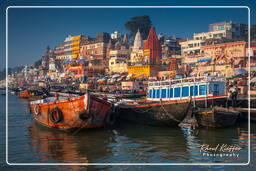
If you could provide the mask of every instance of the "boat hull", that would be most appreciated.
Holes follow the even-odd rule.
[[[188,111],[191,105],[191,101],[186,100],[182,103],[175,102],[171,102],[165,103],[167,102],[149,104],[139,105],[130,105],[120,106],[120,113],[119,115],[121,120],[124,120],[140,124],[143,124],[155,126],[176,126],[185,118]]]
[[[198,125],[200,126],[207,127],[219,128],[224,127],[228,127],[233,126],[236,122],[239,115],[239,112],[236,111],[232,109],[230,109],[219,107],[214,107],[215,108],[196,109],[198,110],[194,113],[197,120]]]
[[[108,115],[111,108],[111,104],[105,101],[94,96],[81,96],[77,97],[63,100],[59,100],[38,104],[30,104],[30,110],[34,117],[34,119],[43,125],[60,129],[69,131],[77,129],[95,128],[99,128],[104,126],[106,116]],[[90,103],[87,103],[88,99],[89,98]]]
[[[235,108],[235,110],[240,112],[240,119],[244,120],[248,120],[249,113],[249,109],[247,108]],[[255,123],[256,123],[256,108],[250,108],[250,120]]]
[[[18,93],[18,95],[19,97],[24,99],[32,101],[33,100],[38,100],[44,98],[44,96],[41,92],[40,95],[39,94],[38,96],[39,92],[35,92],[27,90],[25,90]]]
[[[208,98],[207,100],[199,98],[197,99],[191,99],[193,98],[187,99],[175,100],[160,102],[154,102],[147,104],[139,104],[135,105],[131,104],[119,105],[120,109],[120,113],[119,116],[120,120],[123,120],[130,121],[135,123],[156,126],[178,126],[179,123],[182,122],[185,117],[189,114],[191,114],[192,110],[194,106],[198,107],[202,107],[216,105],[220,105],[225,104],[226,100],[226,96],[218,96],[220,97],[216,97]]]

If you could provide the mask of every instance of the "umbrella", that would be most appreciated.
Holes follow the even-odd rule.
[[[242,68],[237,69],[235,71],[235,75],[245,75],[246,74],[246,70]]]
[[[116,78],[120,76],[119,74],[116,74],[112,76],[112,78]]]

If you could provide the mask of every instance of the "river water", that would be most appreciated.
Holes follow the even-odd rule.
[[[203,128],[192,130],[187,127],[179,127],[175,128],[167,127],[154,127],[131,124],[132,123],[120,123],[113,129],[99,129],[79,132],[75,134],[68,133],[43,127],[34,121],[27,107],[28,101],[21,99],[14,95],[9,94],[8,106],[9,110],[8,115],[8,162],[11,163],[161,163],[165,164],[176,163],[248,163],[248,126],[246,121],[241,122],[234,127],[222,129],[207,129]],[[23,170],[35,170],[35,167],[40,170],[56,169],[67,170],[73,169],[74,170],[100,169],[109,170],[135,170],[139,169],[146,170],[156,170],[154,169],[166,170],[166,168],[178,168],[181,170],[210,170],[211,168],[237,170],[256,170],[255,161],[256,153],[256,123],[251,123],[251,163],[247,166],[163,166],[94,166],[42,166],[38,167],[34,166],[10,166],[3,164],[5,169],[17,170],[17,168]],[[1,141],[1,163],[5,163],[5,118],[5,96],[0,94],[1,107],[1,122],[0,126],[1,130],[0,137]],[[202,151],[202,148],[207,146],[212,147],[220,146],[227,147],[234,146],[242,148],[231,152],[217,150],[216,152],[210,151]]]

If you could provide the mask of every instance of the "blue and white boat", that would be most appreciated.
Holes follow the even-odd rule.
[[[161,81],[154,81],[148,83],[148,87],[146,100],[134,101],[126,101],[119,105],[121,110],[120,118],[121,118],[139,123],[153,125],[178,125],[186,116],[190,112],[193,107],[208,107],[218,105],[225,105],[227,99],[226,88],[226,79],[221,77],[211,77],[191,77],[179,79],[172,79]]]
[[[189,99],[191,98],[196,99],[215,98],[219,97],[226,96],[226,79],[221,77],[211,77],[207,76],[209,77],[192,77],[180,79],[160,81],[150,82],[148,84],[147,100],[158,101],[165,101],[176,100]]]

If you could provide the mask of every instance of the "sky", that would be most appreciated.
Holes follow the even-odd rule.
[[[95,37],[97,33],[102,32],[112,33],[113,31],[117,30],[123,33],[128,33],[124,26],[125,22],[134,16],[149,15],[156,30],[157,34],[161,34],[170,35],[182,38],[188,38],[193,36],[193,33],[207,32],[209,28],[209,24],[224,21],[233,21],[248,24],[248,9],[244,8],[213,8],[202,9],[196,8],[167,8],[163,9],[155,8],[123,8],[119,9],[107,8],[102,9],[96,8],[8,8],[8,66],[10,67],[31,64],[40,59],[47,45],[53,48],[57,44],[64,41],[65,37],[69,35],[76,35],[81,34]],[[5,22],[5,10],[7,6],[29,5],[34,6],[42,5],[47,6],[62,5],[60,6],[75,5],[79,6],[83,5],[127,5],[131,6],[136,5],[142,5],[146,6],[151,5],[166,5],[175,6],[180,5],[185,6],[198,5],[202,6],[215,5],[245,5],[250,7],[252,11],[252,17],[251,21],[254,25],[256,20],[255,13],[256,3],[252,1],[243,0],[243,2],[238,1],[224,0],[220,1],[216,0],[209,0],[208,3],[204,2],[191,3],[187,1],[177,2],[176,4],[163,2],[139,1],[135,3],[122,1],[122,3],[115,1],[108,1],[108,4],[104,1],[85,1],[79,1],[73,0],[71,5],[70,1],[53,0],[49,1],[35,0],[33,2],[29,0],[25,1],[21,0],[12,0],[1,3],[0,23],[0,37],[5,37],[5,29],[2,24]],[[0,65],[0,69],[5,68],[5,39],[0,38],[0,57],[1,61]]]

